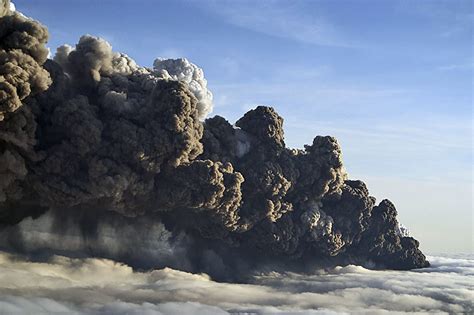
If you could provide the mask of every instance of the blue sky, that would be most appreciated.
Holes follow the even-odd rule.
[[[52,50],[64,43],[75,44],[81,35],[88,34],[104,37],[112,44],[114,50],[127,53],[141,65],[150,67],[155,57],[184,57],[203,68],[215,101],[214,112],[233,122],[249,109],[261,104],[274,106],[285,119],[286,143],[293,147],[301,147],[316,135],[335,135],[342,145],[345,164],[351,178],[363,179],[376,199],[390,198],[396,204],[401,220],[421,242],[422,249],[432,252],[473,252],[472,175],[472,125],[473,56],[472,52],[473,14],[472,1],[380,1],[376,0],[342,1],[203,1],[46,0],[38,1],[16,0],[17,9],[47,25],[50,32],[49,46]]]

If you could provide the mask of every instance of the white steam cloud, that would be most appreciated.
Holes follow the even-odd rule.
[[[202,69],[190,62],[185,58],[171,59],[157,58],[154,62],[154,71],[166,77],[170,77],[171,79],[183,82],[187,84],[189,89],[194,95],[198,101],[197,107],[198,109],[200,119],[204,119],[212,111],[213,105],[212,101],[213,97],[212,93],[207,88],[207,81],[204,77],[204,73]]]
[[[167,314],[333,314],[348,313],[381,314],[394,312],[437,313],[472,313],[474,296],[472,289],[474,281],[474,256],[459,258],[429,257],[433,267],[412,271],[373,271],[357,266],[338,267],[324,271],[316,271],[311,275],[288,273],[272,273],[255,277],[252,284],[231,284],[214,282],[205,274],[192,274],[167,268],[148,272],[135,272],[128,266],[104,259],[74,259],[57,256],[50,262],[30,262],[5,253],[0,253],[0,314],[9,314]]]

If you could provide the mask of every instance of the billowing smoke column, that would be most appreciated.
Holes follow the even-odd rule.
[[[111,45],[102,39],[86,35],[73,47],[66,45],[58,48],[54,60],[47,59],[47,30],[42,25],[11,10],[8,1],[3,1],[0,11],[0,245],[3,249],[25,253],[34,257],[58,252],[77,256],[92,255],[113,258],[144,268],[168,266],[194,272],[204,271],[219,279],[232,280],[264,267],[302,268],[309,264],[363,263],[382,268],[407,269],[424,267],[429,264],[418,248],[418,242],[400,229],[394,205],[388,199],[377,204],[362,181],[348,180],[342,163],[341,150],[335,138],[318,136],[303,150],[287,149],[284,141],[283,120],[272,108],[260,106],[248,112],[233,125],[219,115],[202,121],[212,108],[212,95],[207,89],[202,70],[184,59],[170,60],[156,59],[153,69],[141,68],[127,55],[113,52]]]

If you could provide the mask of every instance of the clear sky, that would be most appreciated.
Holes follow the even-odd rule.
[[[473,252],[473,153],[472,149],[473,127],[472,104],[473,82],[473,2],[469,0],[426,1],[367,0],[353,1],[249,1],[42,0],[15,0],[17,9],[49,26],[51,50],[64,43],[74,45],[83,33],[100,36],[108,40],[115,50],[126,53],[143,66],[150,66],[156,57],[185,57],[204,69],[210,90],[214,93],[214,112],[233,122],[249,109],[261,104],[274,106],[285,119],[286,144],[296,148],[310,143],[315,135],[332,135],[337,137],[342,145],[345,164],[351,178],[364,180],[377,200],[389,198],[396,204],[401,221],[421,243],[421,248],[429,253]]]

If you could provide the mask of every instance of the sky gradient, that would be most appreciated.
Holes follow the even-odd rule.
[[[446,253],[473,252],[472,180],[473,176],[472,125],[473,56],[472,52],[473,14],[472,1],[200,1],[46,0],[38,1],[16,0],[15,4],[18,10],[48,26],[50,33],[49,45],[53,54],[57,46],[67,43],[73,46],[84,33],[108,39],[115,51],[125,52],[143,66],[151,66],[156,57],[185,57],[204,69],[209,88],[214,93],[214,114],[222,115],[232,122],[257,105],[272,105],[285,120],[286,144],[292,147],[302,147],[317,135],[331,135],[337,137],[342,147],[345,164],[351,178],[364,180],[372,194],[379,200],[389,198],[397,206],[400,220],[421,243],[421,249],[429,253]]]

